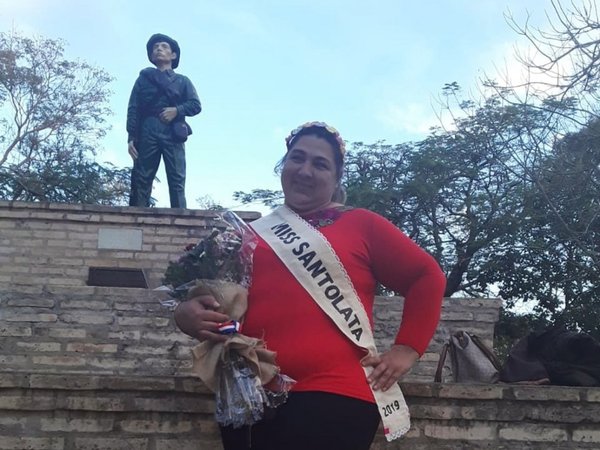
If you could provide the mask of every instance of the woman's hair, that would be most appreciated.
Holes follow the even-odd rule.
[[[334,160],[336,168],[336,177],[339,183],[342,177],[344,166],[345,144],[337,130],[323,122],[308,122],[293,130],[286,139],[286,143],[287,151],[283,158],[279,161],[275,167],[276,173],[280,173],[285,162],[289,151],[300,137],[305,136],[314,136],[325,140],[331,145],[334,151]]]

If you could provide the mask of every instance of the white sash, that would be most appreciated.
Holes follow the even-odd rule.
[[[373,355],[377,354],[374,338],[366,312],[343,265],[325,237],[287,207],[283,206],[278,208],[272,213],[251,223],[252,228],[264,239],[292,274],[348,339]],[[409,411],[400,387],[396,384],[384,392],[380,390],[372,391],[382,419],[386,439],[390,441],[399,437],[406,433],[410,427]],[[367,377],[374,368],[362,366]]]

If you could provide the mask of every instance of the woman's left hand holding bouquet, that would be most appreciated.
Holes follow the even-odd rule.
[[[229,321],[231,319],[226,315],[219,311],[220,305],[211,294],[202,294],[180,303],[175,310],[174,317],[177,325],[181,331],[188,335],[201,341],[225,342],[229,337],[218,333],[219,324]]]

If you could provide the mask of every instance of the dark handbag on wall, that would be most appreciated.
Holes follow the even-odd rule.
[[[600,386],[600,343],[586,333],[570,331],[560,327],[555,327],[542,332],[534,332],[521,339],[511,350],[507,360],[501,372],[501,381],[515,383],[537,383],[546,382],[554,385],[573,386]]]
[[[479,337],[464,331],[460,331],[451,335],[449,341],[443,346],[440,356],[434,380],[436,382],[441,382],[443,368],[447,356],[450,352],[453,381],[461,383],[497,383],[499,379],[499,373],[501,365],[497,357],[483,342]]]
[[[183,143],[187,140],[188,136],[192,134],[192,130],[190,126],[184,121],[178,120],[172,121],[172,130],[173,138],[175,142]]]

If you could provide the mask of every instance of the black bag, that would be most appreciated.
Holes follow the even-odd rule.
[[[479,337],[464,331],[460,331],[451,335],[448,343],[444,344],[440,356],[434,380],[436,382],[440,382],[445,361],[448,353],[450,354],[453,378],[455,382],[466,383],[494,383],[498,382],[501,365],[497,357],[483,342]]]
[[[541,384],[550,384],[549,376],[541,360],[534,355],[529,350],[529,335],[518,341],[511,349],[507,359],[500,372],[500,381],[508,383]]]
[[[187,140],[188,136],[192,134],[192,129],[185,121],[177,120],[172,122],[172,128],[173,140],[176,142],[182,143]]]
[[[501,372],[501,380],[507,382],[526,382],[536,381],[543,377],[548,379],[552,385],[575,386],[600,386],[600,344],[590,336],[585,333],[569,331],[560,327],[556,327],[542,332],[532,333],[519,341],[511,350],[506,363]]]

